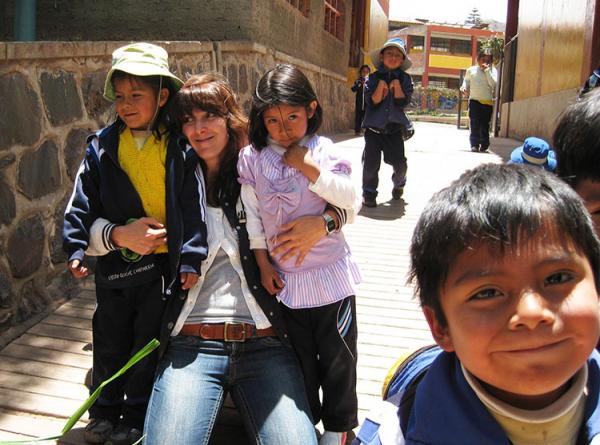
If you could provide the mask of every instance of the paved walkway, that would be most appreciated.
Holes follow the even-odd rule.
[[[417,303],[412,298],[412,289],[404,283],[408,265],[408,249],[413,228],[424,205],[432,194],[455,179],[465,170],[486,162],[502,162],[519,142],[503,139],[493,139],[491,153],[479,154],[468,151],[468,132],[451,125],[416,122],[416,135],[407,143],[408,181],[403,198],[398,201],[391,200],[391,167],[381,165],[379,206],[373,209],[363,208],[353,225],[348,225],[344,230],[351,248],[361,267],[364,280],[360,286],[357,297],[359,332],[359,368],[358,372],[359,416],[361,422],[369,408],[380,398],[381,383],[389,368],[402,353],[433,342]],[[87,288],[0,351],[0,441],[43,437],[59,433],[67,419],[88,395],[85,385],[91,365],[91,318],[94,306],[93,288]],[[360,158],[364,141],[348,133],[335,135],[336,150],[352,160],[355,167],[353,177],[360,188]],[[237,418],[225,415],[211,443],[215,445],[228,444],[245,444]],[[67,437],[57,443],[83,445],[82,430],[87,420],[81,420]]]

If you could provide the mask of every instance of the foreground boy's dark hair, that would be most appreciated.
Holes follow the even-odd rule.
[[[263,121],[263,113],[268,107],[279,105],[287,105],[308,107],[312,101],[317,101],[317,107],[313,116],[308,120],[307,135],[316,134],[322,123],[322,110],[311,83],[301,70],[289,64],[279,64],[264,74],[259,81],[253,94],[252,103],[249,119],[249,138],[252,145],[258,150],[262,149],[268,145],[267,139],[268,133]]]
[[[413,234],[411,249],[411,267],[408,280],[414,282],[421,306],[427,306],[433,309],[438,320],[445,327],[447,323],[440,304],[440,290],[446,280],[450,267],[461,253],[481,242],[502,254],[507,250],[516,249],[536,234],[548,230],[563,237],[565,245],[572,245],[590,260],[597,289],[599,285],[600,245],[595,235],[591,219],[578,195],[564,182],[551,173],[539,168],[525,165],[486,164],[466,172],[448,187],[436,193],[423,211]]]
[[[554,148],[557,155],[557,174],[568,182],[574,187],[582,180],[600,181],[600,88],[590,92],[581,100],[569,106],[563,114],[553,135]]]

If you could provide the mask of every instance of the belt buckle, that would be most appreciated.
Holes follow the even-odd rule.
[[[246,328],[244,324],[242,323],[237,323],[225,322],[224,325],[224,341],[227,342],[244,342],[246,339]],[[228,332],[228,328],[230,327],[234,327],[236,326],[241,326],[242,330],[241,331],[242,335],[241,338],[233,338],[229,337]]]

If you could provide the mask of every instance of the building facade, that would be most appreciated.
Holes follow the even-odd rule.
[[[431,86],[454,89],[459,87],[461,72],[476,63],[477,54],[480,47],[480,42],[493,36],[503,37],[503,33],[484,29],[445,24],[424,23],[420,24],[414,24],[403,29],[394,31],[389,35],[400,37],[406,41],[408,52],[413,63],[408,71],[411,75],[415,84],[424,87]]]
[[[520,139],[530,136],[538,136],[550,141],[560,115],[566,107],[576,99],[579,89],[594,68],[600,66],[600,0],[581,0],[570,2],[559,0],[509,0],[506,30],[506,43],[500,100],[500,135]]]

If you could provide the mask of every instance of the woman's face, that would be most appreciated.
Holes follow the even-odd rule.
[[[224,150],[228,140],[227,122],[225,118],[209,112],[199,109],[194,109],[191,115],[187,115],[182,125],[182,131],[197,154],[209,167],[218,166],[221,155]]]

